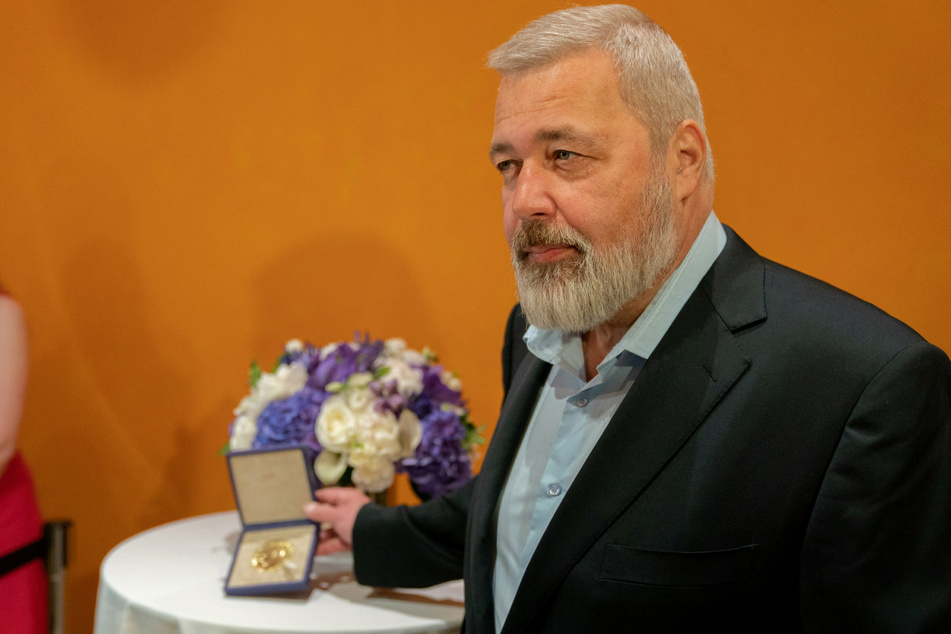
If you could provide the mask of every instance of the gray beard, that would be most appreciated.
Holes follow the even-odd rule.
[[[621,228],[622,233],[616,243],[606,247],[595,248],[584,235],[570,227],[555,227],[542,220],[517,225],[512,238],[511,253],[521,306],[529,323],[540,329],[582,333],[608,322],[629,302],[650,290],[669,267],[676,255],[676,240],[670,187],[665,174],[660,172],[654,175],[644,189],[641,204],[636,212],[646,214],[643,231],[638,234],[628,225]],[[533,263],[522,250],[526,247],[543,244],[566,244],[576,248],[577,254],[549,263]]]

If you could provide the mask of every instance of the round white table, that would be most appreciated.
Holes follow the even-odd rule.
[[[186,519],[150,529],[121,543],[108,554],[102,563],[96,609],[95,634],[133,633],[142,634],[215,634],[261,632],[304,633],[348,633],[458,632],[463,617],[461,580],[424,590],[381,590],[359,585],[353,578],[351,554],[346,553],[316,558],[309,591],[291,596],[243,597],[226,596],[222,587],[241,528],[236,512],[226,512]]]

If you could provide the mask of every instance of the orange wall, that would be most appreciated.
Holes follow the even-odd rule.
[[[515,297],[499,222],[498,181],[486,158],[496,78],[482,67],[485,53],[534,16],[566,5],[561,2],[223,2],[91,0],[2,0],[0,9],[0,277],[24,305],[32,334],[31,379],[21,444],[33,468],[44,513],[75,520],[69,601],[71,632],[91,631],[99,562],[111,547],[147,526],[233,506],[224,461],[217,456],[252,357],[269,365],[285,340],[296,336],[320,343],[350,337],[355,329],[433,347],[461,377],[476,420],[491,427],[501,395],[498,357],[504,318]],[[951,5],[944,0],[893,2],[650,2],[641,5],[681,43],[700,86],[718,166],[717,213],[764,254],[835,283],[899,316],[946,350],[951,346],[946,307],[951,286],[951,220],[946,200],[951,161]]]

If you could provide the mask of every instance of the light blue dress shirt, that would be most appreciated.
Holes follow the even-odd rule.
[[[712,210],[700,233],[683,261],[664,284],[637,320],[597,368],[597,374],[586,382],[581,337],[556,331],[546,331],[530,326],[524,338],[530,352],[553,367],[542,390],[504,488],[498,515],[496,563],[493,582],[496,633],[500,631],[509,611],[524,572],[540,540],[563,497],[648,358],[725,245],[727,236]]]

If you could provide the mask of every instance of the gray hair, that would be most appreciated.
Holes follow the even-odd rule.
[[[622,98],[648,130],[654,155],[660,156],[678,125],[685,119],[694,119],[706,136],[702,107],[698,91],[681,51],[666,32],[641,11],[625,4],[569,8],[546,15],[530,23],[503,44],[488,54],[488,66],[504,76],[538,68],[557,62],[573,54],[594,48],[609,52],[615,61]],[[713,181],[713,163],[708,141],[706,170],[709,181]]]

